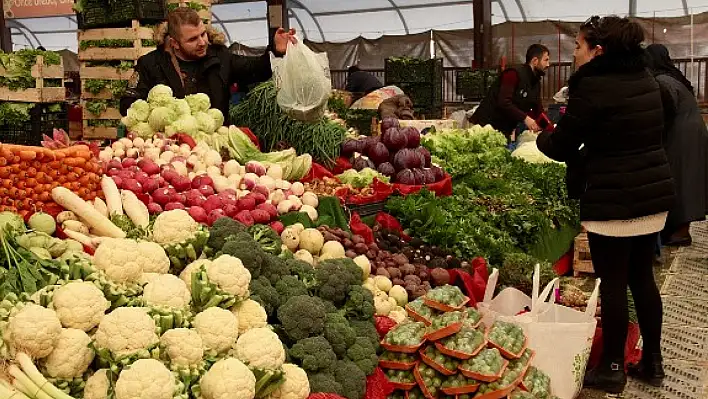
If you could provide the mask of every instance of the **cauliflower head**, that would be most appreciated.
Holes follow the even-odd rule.
[[[239,323],[239,334],[242,334],[247,331],[254,328],[267,327],[267,314],[265,309],[256,301],[249,299],[244,301],[232,308],[232,312],[236,313]]]
[[[199,223],[192,218],[186,210],[176,209],[161,213],[155,220],[153,228],[153,237],[154,241],[161,245],[176,244],[189,239],[199,228]]]
[[[191,110],[186,100],[182,99],[174,99],[170,105],[173,110],[174,113],[179,117],[183,115],[191,115]]]
[[[54,349],[62,329],[60,321],[55,311],[32,303],[28,303],[13,317],[10,319],[7,331],[7,340],[12,348],[23,351],[33,358],[38,359],[47,357]]]
[[[105,297],[102,291],[93,284],[89,282],[73,281],[59,288],[54,292],[52,305],[63,326],[67,328],[78,329],[85,331],[90,331],[98,325],[104,316],[106,311],[110,308],[110,303]]]
[[[153,273],[164,274],[168,273],[170,265],[170,261],[164,249],[157,243],[149,241],[142,241],[138,243],[138,255],[141,261],[143,273]]]
[[[195,94],[186,96],[185,99],[189,105],[193,115],[198,112],[206,112],[211,106],[210,99],[207,94],[201,93]]]
[[[165,274],[157,276],[153,279],[144,287],[143,298],[146,304],[150,306],[163,307],[173,309],[184,309],[189,307],[191,296],[184,281],[173,275],[169,274]]]
[[[167,106],[172,102],[173,98],[173,92],[171,88],[166,85],[160,84],[153,87],[148,93],[147,101],[152,107],[159,106]]]
[[[199,259],[193,262],[192,262],[185,267],[180,274],[180,279],[184,282],[191,293],[192,288],[192,284],[191,284],[193,273],[199,270],[202,265],[206,267],[212,263],[212,261],[207,259]]]
[[[139,250],[137,241],[128,239],[113,238],[109,238],[103,240],[94,253],[93,263],[96,268],[104,272],[109,279],[118,282],[135,282],[139,280],[143,271],[141,262],[135,258]]]
[[[197,121],[197,128],[201,131],[208,133],[212,133],[216,130],[215,121],[210,115],[205,112],[198,112],[193,115]]]
[[[231,311],[217,307],[211,307],[197,314],[194,319],[193,324],[194,328],[201,337],[205,347],[209,352],[222,353],[228,351],[235,344],[238,337],[238,319]]]
[[[116,382],[115,389],[116,399],[172,399],[176,389],[175,379],[172,374],[163,363],[154,359],[140,359],[121,372]]]
[[[296,365],[287,363],[282,366],[285,380],[268,398],[271,399],[307,399],[310,394],[310,387],[308,377],[305,371]]]
[[[286,355],[283,345],[276,333],[266,327],[250,329],[238,338],[235,348],[235,356],[240,360],[252,367],[268,369],[272,370],[280,368],[284,363]]]
[[[119,307],[104,316],[99,325],[94,337],[96,345],[100,348],[105,348],[111,351],[115,357],[120,358],[131,355],[139,351],[149,348],[160,341],[156,333],[156,326],[154,321],[149,315],[146,309],[137,307]]]
[[[53,378],[70,379],[82,376],[94,359],[94,352],[89,346],[91,339],[84,331],[77,329],[67,328],[62,330],[56,342],[54,349],[45,360],[45,366],[48,375]]]
[[[226,292],[239,297],[246,297],[251,279],[251,275],[239,259],[228,255],[222,255],[214,260],[210,265],[206,265],[206,270],[209,281],[215,284]]]
[[[182,366],[186,366],[197,365],[202,361],[204,353],[202,337],[194,330],[185,328],[177,328],[166,331],[160,338],[160,343],[165,349],[172,364]]]
[[[150,110],[150,105],[144,100],[138,100],[133,103],[127,111],[127,116],[139,122],[146,122],[149,116]]]
[[[255,395],[255,385],[256,381],[255,377],[248,367],[238,360],[233,358],[226,358],[215,363],[207,373],[201,378],[200,383],[201,391],[203,399],[253,399]]]
[[[101,369],[97,371],[87,379],[84,389],[84,399],[108,399],[108,391],[110,387],[110,383],[108,378],[107,369]]]

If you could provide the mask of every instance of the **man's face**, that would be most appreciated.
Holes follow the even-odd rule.
[[[177,39],[172,39],[173,46],[178,56],[185,60],[197,60],[206,56],[209,43],[207,35],[206,28],[201,21],[197,26],[185,24],[180,27],[180,37]]]
[[[531,65],[535,71],[537,71],[541,76],[545,75],[545,74],[548,69],[550,65],[550,57],[548,52],[544,52],[541,58],[536,57],[532,59]]]

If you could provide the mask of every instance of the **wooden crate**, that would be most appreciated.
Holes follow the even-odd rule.
[[[179,4],[180,7],[189,7],[189,3],[194,3],[202,5],[208,8],[198,11],[198,13],[201,19],[207,21],[211,24],[212,16],[211,8],[212,0],[168,0],[166,4]]]
[[[588,243],[587,233],[583,232],[576,237],[574,243],[574,253],[573,266],[574,274],[576,277],[583,273],[594,273],[594,270],[590,253],[589,242]]]
[[[31,75],[35,80],[35,88],[14,91],[6,87],[0,87],[0,101],[26,102],[39,103],[62,102],[66,100],[66,90],[64,87],[64,71],[63,62],[60,58],[60,64],[48,66],[44,64],[44,56],[37,56],[35,64],[31,67]],[[61,87],[44,87],[44,79],[61,79]],[[0,67],[0,76],[5,74],[4,68]]]
[[[82,131],[82,138],[86,140],[105,139],[117,139],[117,127],[92,127],[87,125],[85,120]]]
[[[133,40],[133,47],[127,48],[103,48],[91,47],[83,50],[79,48],[78,57],[80,61],[100,61],[123,60],[136,60],[142,56],[154,50],[156,47],[143,47],[142,40],[154,40],[154,33],[153,28],[142,27],[138,21],[132,21],[132,28],[109,28],[78,31],[78,37],[79,45],[82,41],[93,40],[112,39]]]
[[[82,62],[80,68],[80,75],[82,79],[81,84],[81,99],[113,99],[114,97],[112,93],[107,88],[96,94],[91,93],[84,88],[87,80],[92,79],[114,81],[128,81],[135,71],[132,69],[122,71],[112,67],[106,67],[102,66],[94,67],[87,66],[88,62]]]

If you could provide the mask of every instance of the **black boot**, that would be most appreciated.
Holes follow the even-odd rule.
[[[661,387],[665,375],[663,367],[662,358],[661,354],[645,354],[639,364],[629,366],[629,375],[642,381],[647,383],[652,386],[657,387]]]
[[[587,372],[584,379],[584,387],[599,389],[611,394],[620,394],[623,392],[627,382],[627,377],[624,369],[623,364],[615,362],[603,362],[597,367]]]

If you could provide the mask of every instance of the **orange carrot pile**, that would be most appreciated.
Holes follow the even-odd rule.
[[[101,167],[87,146],[80,145],[54,150],[41,147],[24,146],[0,143],[0,211],[9,210],[23,214],[44,209],[55,205],[51,197],[51,191],[54,187],[61,186],[71,190],[85,200],[93,200],[99,195],[101,174]]]

